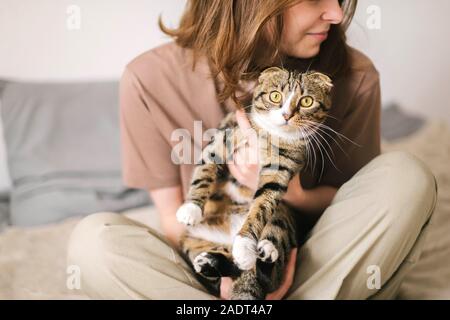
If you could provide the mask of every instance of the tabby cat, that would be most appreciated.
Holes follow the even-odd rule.
[[[214,294],[218,294],[220,277],[228,276],[233,278],[231,299],[264,299],[267,293],[274,291],[281,285],[283,274],[291,249],[297,246],[296,224],[290,208],[281,200],[292,177],[304,168],[309,153],[308,144],[320,127],[314,125],[324,122],[331,104],[330,92],[332,87],[331,79],[327,75],[312,71],[301,73],[272,66],[261,73],[254,91],[250,110],[247,114],[252,127],[259,137],[264,136],[268,138],[270,148],[259,153],[260,176],[256,192],[238,183],[229,172],[226,163],[235,149],[228,147],[239,145],[244,139],[244,134],[238,127],[234,112],[227,115],[221,122],[217,132],[202,152],[202,162],[195,167],[186,201],[178,210],[176,214],[178,221],[188,226],[180,241],[181,250],[201,279]]]

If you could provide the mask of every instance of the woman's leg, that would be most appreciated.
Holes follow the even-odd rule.
[[[115,213],[103,212],[88,216],[78,223],[71,236],[68,249],[68,265],[75,265],[79,267],[81,272],[81,289],[92,298],[103,299],[186,299],[214,299],[196,279],[188,265],[168,243],[163,236],[153,229]]]
[[[339,189],[331,204],[324,212],[310,233],[305,243],[299,250],[296,274],[293,285],[287,296],[288,299],[343,299],[394,298],[402,280],[407,272],[419,258],[427,225],[435,206],[437,195],[437,187],[435,178],[426,166],[414,156],[404,152],[392,152],[378,156],[365,166],[351,179]],[[378,286],[378,278],[381,290]]]

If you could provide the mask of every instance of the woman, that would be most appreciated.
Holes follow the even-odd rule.
[[[171,150],[180,141],[171,139],[172,132],[179,128],[187,129],[191,137],[195,136],[194,122],[200,120],[204,129],[216,127],[226,112],[244,108],[248,102],[248,87],[266,66],[281,65],[304,71],[308,68],[323,72],[331,76],[334,82],[332,111],[325,124],[350,140],[329,137],[329,151],[317,152],[317,166],[305,170],[292,180],[284,199],[301,215],[304,239],[297,251],[293,250],[282,287],[268,295],[267,299],[346,299],[391,298],[395,296],[406,273],[418,259],[425,229],[434,208],[437,190],[434,177],[422,162],[407,153],[399,152],[380,155],[380,88],[378,72],[366,56],[346,45],[344,32],[352,17],[357,1],[320,0],[312,1],[277,0],[255,1],[192,0],[188,3],[178,29],[170,30],[160,23],[162,30],[177,40],[151,50],[141,55],[128,64],[121,81],[121,122],[124,180],[127,186],[148,189],[161,219],[161,229],[157,231],[113,213],[97,213],[82,220],[73,232],[69,247],[68,262],[81,267],[83,291],[96,298],[204,299],[213,298],[197,280],[191,270],[177,252],[177,241],[184,227],[176,221],[175,212],[182,203],[188,188],[193,164],[178,165],[171,161]],[[229,165],[230,171],[238,181],[253,188],[257,179],[258,167],[240,162],[241,153],[236,153],[234,164]],[[221,298],[228,298],[230,279],[223,278],[221,284]],[[244,112],[238,111],[239,126],[245,127],[249,125]]]

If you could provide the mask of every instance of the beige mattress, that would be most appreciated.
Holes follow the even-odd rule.
[[[65,263],[66,247],[69,234],[79,218],[73,218],[57,224],[34,228],[10,228],[0,234],[0,299],[88,299],[81,290],[69,290],[66,286],[66,268]],[[427,163],[437,178],[439,187],[439,193],[438,202],[424,250],[420,260],[415,268],[407,277],[402,286],[399,298],[408,299],[450,299],[450,130],[446,124],[438,122],[431,122],[414,135],[394,143],[383,143],[383,151],[398,150],[406,150],[417,156]],[[126,213],[130,217],[153,226],[159,223],[153,206],[131,210]]]

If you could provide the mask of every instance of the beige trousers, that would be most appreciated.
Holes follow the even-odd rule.
[[[404,277],[419,259],[425,235],[437,198],[436,180],[425,164],[410,154],[403,152],[392,152],[378,156],[365,166],[350,180],[339,189],[332,202],[308,234],[306,241],[299,249],[294,283],[286,296],[287,299],[394,299]],[[78,265],[81,275],[81,289],[93,298],[110,299],[214,299],[198,281],[187,264],[168,243],[160,232],[116,213],[102,212],[85,217],[76,227],[71,236],[68,251],[68,265]]]

